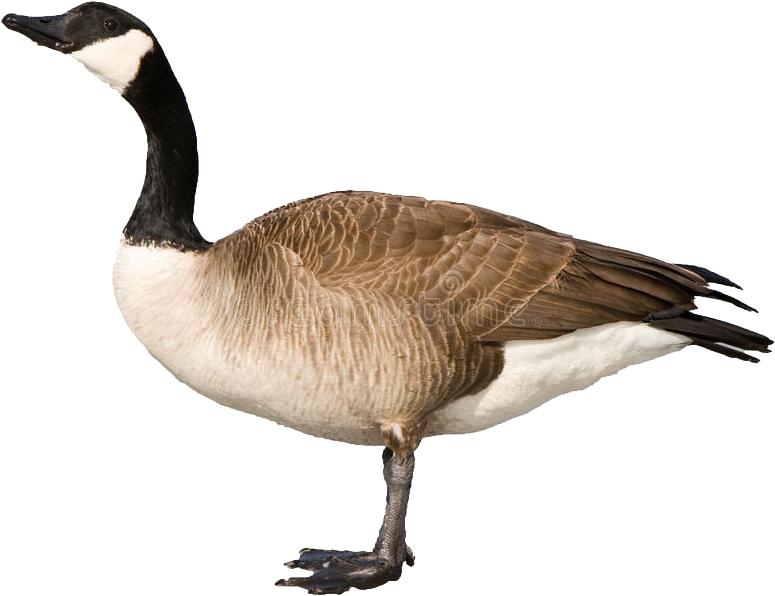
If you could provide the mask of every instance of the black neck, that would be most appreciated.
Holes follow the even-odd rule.
[[[202,251],[211,245],[200,234],[193,221],[194,201],[198,175],[198,159],[196,133],[184,94],[161,49],[156,43],[154,49],[143,58],[138,75],[123,94],[139,115],[147,132],[148,148],[145,179],[142,191],[131,217],[124,230],[125,239],[129,244],[170,246],[183,250]]]

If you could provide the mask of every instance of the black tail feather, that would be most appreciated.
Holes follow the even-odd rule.
[[[743,351],[721,344],[714,343],[710,341],[699,339],[693,339],[693,345],[697,345],[717,353],[730,357],[754,363],[759,363],[759,359]]]
[[[742,309],[746,310],[750,312],[758,312],[758,310],[735,298],[724,293],[720,292],[716,290],[712,290],[706,294],[699,294],[699,296],[704,297],[715,299],[729,303],[734,305]]]
[[[677,266],[688,270],[701,276],[707,282],[736,288],[742,290],[742,288],[737,284],[725,277],[715,273],[705,268],[697,266],[682,264],[677,264]]]
[[[770,352],[768,347],[774,342],[765,336],[747,329],[719,320],[684,311],[671,316],[649,316],[644,321],[657,328],[683,335],[693,340],[694,344],[724,355],[752,362],[758,362],[758,359],[745,353],[744,350],[751,350],[765,353]]]

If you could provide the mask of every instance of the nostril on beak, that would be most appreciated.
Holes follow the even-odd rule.
[[[43,18],[39,19],[39,22],[43,24],[48,24],[52,22],[52,19],[48,18]]]

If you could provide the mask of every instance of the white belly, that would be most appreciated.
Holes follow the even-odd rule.
[[[526,413],[559,395],[586,388],[601,378],[613,374],[630,365],[644,362],[678,350],[692,342],[686,337],[654,328],[644,323],[632,322],[618,322],[580,330],[554,339],[514,341],[506,344],[504,369],[500,376],[481,392],[458,400],[431,414],[426,435],[468,433],[485,429]]]

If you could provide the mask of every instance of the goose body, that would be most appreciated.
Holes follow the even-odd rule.
[[[648,256],[577,239],[517,218],[472,205],[381,193],[345,191],[323,195],[277,208],[213,244],[202,237],[193,221],[198,162],[195,131],[184,95],[154,34],[137,18],[108,4],[89,2],[57,17],[36,18],[7,15],[2,23],[40,44],[73,56],[122,95],[140,116],[149,140],[143,189],[125,230],[113,270],[117,303],[131,331],[173,375],[196,391],[228,407],[255,414],[312,435],[357,444],[386,446],[383,462],[388,495],[385,517],[374,550],[362,552],[306,549],[289,565],[312,571],[313,576],[280,581],[319,594],[375,587],[400,576],[403,564],[415,561],[405,541],[404,521],[417,446],[428,435],[477,432],[522,415],[558,395],[582,389],[624,368],[695,345],[726,356],[756,363],[749,351],[767,352],[771,341],[761,334],[694,313],[696,297],[714,298],[748,310],[754,309],[710,285],[736,286],[730,280],[703,267],[668,263]]]
[[[636,321],[610,321],[547,339],[530,338],[544,333],[533,316],[526,327],[518,315],[512,335],[526,337],[492,345],[476,357],[476,367],[455,362],[460,353],[475,349],[479,338],[467,335],[464,327],[441,343],[433,329],[451,333],[439,320],[441,305],[464,290],[465,273],[453,270],[435,273],[422,288],[401,292],[385,288],[385,279],[398,286],[417,282],[416,272],[402,281],[400,272],[388,272],[358,263],[351,267],[366,269],[361,278],[332,285],[314,275],[325,263],[306,268],[291,238],[275,237],[291,229],[273,226],[277,213],[261,218],[203,252],[121,243],[114,270],[114,286],[119,307],[133,333],[173,375],[200,393],[224,405],[255,414],[312,435],[363,445],[383,444],[382,429],[405,423],[410,430],[420,426],[420,436],[478,431],[519,416],[558,395],[583,388],[627,366],[672,352],[692,343],[689,338]],[[326,195],[295,207],[317,216],[338,205],[348,204],[358,213],[367,207],[384,210],[409,204],[424,211],[439,206],[468,214],[470,206],[426,202],[414,197],[352,192]],[[233,256],[253,254],[247,274],[233,272]],[[435,255],[402,257],[408,263],[420,260],[426,270],[440,266]],[[320,226],[323,234],[337,232],[334,224]],[[446,311],[456,324],[466,314]],[[492,315],[501,307],[493,305],[482,317]]]

